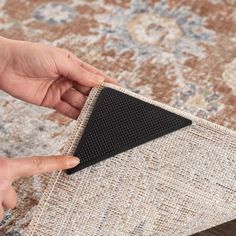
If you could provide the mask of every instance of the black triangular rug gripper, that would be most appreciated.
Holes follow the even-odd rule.
[[[118,91],[111,88],[103,88],[98,97],[93,110],[74,155],[80,158],[80,165],[66,171],[70,174],[108,158],[139,145],[177,130],[190,125],[192,121],[154,105],[148,103]]]

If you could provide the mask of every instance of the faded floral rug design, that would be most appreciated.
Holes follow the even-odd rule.
[[[23,0],[0,0],[0,35],[9,38],[39,42],[67,48],[87,62],[105,71],[111,76],[118,79],[121,85],[145,96],[173,106],[232,129],[236,130],[236,0],[208,0],[204,1],[184,0],[164,0],[160,1],[150,0],[122,0],[68,0],[60,1],[38,0],[33,1]],[[0,156],[9,156],[52,155],[60,152],[60,144],[67,138],[66,128],[71,121],[67,118],[49,109],[26,104],[0,91]],[[17,208],[6,213],[5,219],[0,226],[0,236],[21,235],[29,223],[35,208],[49,179],[49,174],[20,180],[14,183],[19,196]]]

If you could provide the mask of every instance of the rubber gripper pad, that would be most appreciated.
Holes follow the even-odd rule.
[[[74,155],[80,158],[80,164],[73,168],[67,170],[67,174],[71,174],[96,163],[132,148],[136,146],[157,138],[192,124],[192,121],[154,105],[148,103],[111,88],[103,88],[100,93],[94,106],[94,108],[83,133]]]

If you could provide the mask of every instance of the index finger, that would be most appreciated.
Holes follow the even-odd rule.
[[[103,76],[105,78],[105,82],[114,83],[114,84],[118,84],[118,82],[114,79],[112,78],[102,71],[87,63],[78,58],[78,59],[83,67],[87,70],[93,73]]]
[[[42,174],[43,173],[52,172],[58,170],[62,170],[66,169],[71,168],[79,164],[79,159],[78,157],[68,156],[36,156],[34,157],[29,157],[12,159],[10,163],[10,166],[13,180],[14,179],[16,179],[20,177],[24,177]]]

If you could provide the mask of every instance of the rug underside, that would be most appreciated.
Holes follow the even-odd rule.
[[[142,97],[120,87],[109,84],[105,84],[105,88],[114,89],[118,94],[122,93],[163,109],[191,121],[192,124],[124,151],[114,156],[83,169],[72,175],[67,175],[63,172],[55,172],[53,175],[29,227],[27,235],[110,235],[111,231],[115,235],[189,235],[230,220],[235,217],[236,189],[235,171],[236,167],[235,159],[236,153],[236,136],[235,132],[154,101]],[[92,114],[96,102],[104,88],[104,87],[93,89],[71,134],[64,150],[65,155],[74,153]]]

